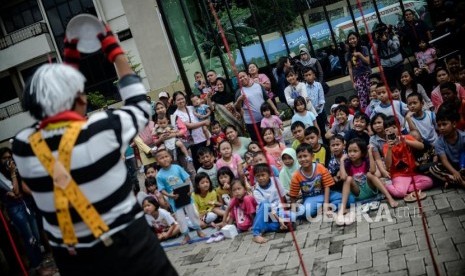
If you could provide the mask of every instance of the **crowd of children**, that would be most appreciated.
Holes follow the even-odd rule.
[[[209,141],[206,147],[199,148],[193,158],[201,165],[194,174],[186,172],[186,168],[177,165],[173,157],[173,148],[188,157],[190,153],[183,143],[175,139],[167,140],[154,154],[157,163],[146,168],[146,190],[139,198],[150,224],[161,240],[183,235],[183,244],[190,241],[189,230],[195,230],[200,238],[204,236],[203,229],[209,227],[220,228],[228,224],[235,224],[239,232],[251,230],[254,242],[265,243],[264,232],[289,231],[296,219],[310,219],[320,213],[333,218],[336,224],[341,226],[353,224],[355,217],[350,210],[352,204],[384,197],[391,208],[397,208],[399,199],[411,202],[426,198],[425,191],[437,185],[465,187],[465,101],[459,81],[465,74],[457,74],[457,82],[451,82],[446,68],[436,68],[438,87],[429,91],[418,82],[415,74],[406,70],[402,73],[399,88],[387,87],[376,74],[369,76],[370,86],[368,103],[363,107],[358,95],[354,94],[347,99],[341,96],[336,98],[323,130],[316,120],[325,104],[315,99],[314,91],[306,87],[309,83],[299,81],[295,72],[289,70],[286,75],[289,85],[285,91],[286,101],[292,103],[294,114],[290,121],[290,131],[294,140],[284,139],[284,123],[267,101],[263,103],[259,111],[263,118],[259,123],[259,142],[239,135],[239,129],[233,125],[223,125],[212,119],[209,129],[202,128]],[[212,112],[199,96],[192,95],[195,114],[200,120],[211,119]],[[166,116],[161,115],[157,119],[153,136],[173,131]],[[280,203],[299,203],[302,210],[285,208]],[[312,87],[321,87],[314,79],[308,76]],[[312,70],[306,70],[307,75],[315,74]]]

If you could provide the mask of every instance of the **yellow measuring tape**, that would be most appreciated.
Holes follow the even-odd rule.
[[[61,139],[58,150],[58,160],[55,159],[50,149],[43,138],[40,131],[38,131],[30,136],[29,139],[32,149],[36,156],[52,178],[54,183],[54,194],[55,204],[58,222],[63,238],[63,242],[71,248],[78,242],[74,229],[69,209],[70,203],[75,209],[96,238],[101,238],[105,245],[109,246],[112,242],[109,237],[103,238],[103,234],[109,230],[109,228],[96,210],[79,188],[77,184],[70,175],[71,157],[72,151],[78,136],[81,130],[81,127],[84,122],[73,122],[68,124],[67,128]]]

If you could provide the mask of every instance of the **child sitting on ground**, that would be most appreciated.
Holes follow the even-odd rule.
[[[281,157],[283,163],[283,167],[280,172],[279,174],[279,178],[281,183],[286,191],[289,191],[292,176],[295,171],[298,170],[299,166],[297,159],[297,156],[295,150],[291,148],[287,148],[282,152]]]
[[[383,149],[386,142],[386,134],[384,128],[384,122],[387,118],[385,114],[380,113],[375,115],[371,120],[370,124],[373,134],[370,138],[369,143],[375,148],[373,153],[377,167],[376,176],[385,178],[386,179],[390,179],[390,174],[387,170],[384,162],[384,158]]]
[[[190,240],[187,220],[186,215],[192,224],[192,228],[196,230],[199,237],[205,237],[205,234],[201,230],[199,217],[190,196],[192,192],[192,187],[189,174],[181,167],[172,163],[173,160],[169,152],[165,148],[157,151],[155,156],[158,164],[161,168],[158,173],[156,178],[159,191],[165,196],[168,197],[171,208],[176,213],[176,218],[179,224],[181,233],[184,237],[182,244],[186,244]]]
[[[195,176],[194,185],[194,192],[192,196],[196,207],[200,217],[200,224],[201,228],[205,228],[209,226],[215,227],[214,223],[219,217],[223,217],[225,211],[221,209],[222,205],[218,200],[216,192],[213,188],[212,182],[209,177],[206,173],[201,172]]]
[[[421,150],[425,146],[410,135],[400,135],[394,116],[388,116],[384,122],[384,127],[386,135],[386,142],[383,148],[383,154],[385,157],[386,168],[390,173],[392,184],[386,186],[387,189],[392,196],[396,198],[404,198],[406,202],[415,201],[415,187],[412,182],[413,180],[416,184],[416,188],[420,191],[418,193],[421,198],[425,198],[426,194],[420,192],[431,188],[433,184],[431,178],[417,173],[415,169],[415,160],[411,149],[416,149]]]
[[[296,149],[300,144],[304,142],[305,136],[305,125],[303,122],[299,121],[296,121],[291,124],[291,130],[294,140],[291,146],[294,149]]]
[[[354,95],[349,96],[348,100],[349,102],[349,110],[350,114],[363,113],[364,113],[364,108],[363,110],[360,104],[360,99],[358,95],[356,94],[352,94]]]
[[[237,154],[232,152],[232,147],[231,143],[227,140],[223,140],[219,145],[219,150],[221,154],[221,158],[219,158],[216,162],[216,166],[218,170],[221,168],[226,166],[230,168],[233,173],[235,178],[239,178],[243,180],[244,178],[243,168],[242,165],[243,161],[241,157]]]
[[[391,207],[395,208],[398,204],[392,197],[378,177],[375,176],[376,168],[376,164],[373,155],[373,146],[367,146],[366,142],[359,138],[355,138],[347,142],[347,154],[342,156],[341,161],[344,165],[340,167],[340,172],[341,180],[344,181],[342,193],[342,201],[340,210],[336,219],[336,224],[341,226],[344,225],[349,225],[353,223],[355,219],[352,212],[348,216],[344,216],[345,206],[352,201],[349,197],[353,195],[357,201],[367,199],[375,196],[378,194],[378,190],[385,195],[387,200]]]
[[[272,128],[274,133],[275,139],[281,143],[284,143],[283,135],[282,134],[284,129],[283,128],[283,123],[281,119],[275,114],[269,103],[266,102],[261,105],[260,110],[263,117],[261,121],[260,126],[262,129],[267,128]]]
[[[406,104],[396,100],[390,101],[387,90],[386,85],[381,82],[377,84],[376,93],[377,91],[377,98],[380,100],[380,104],[372,111],[371,117],[379,113],[383,113],[387,116],[394,116],[392,105],[395,108],[396,115],[399,120],[400,125],[402,129],[402,133],[406,133],[406,129],[404,127],[405,120],[404,116],[408,113],[408,108]]]
[[[215,158],[212,151],[209,147],[201,147],[197,152],[197,156],[198,160],[201,165],[199,169],[197,170],[197,174],[203,172],[207,174],[212,182],[212,185],[215,190],[218,186],[217,175],[217,168],[215,165]]]
[[[280,142],[276,139],[272,128],[264,128],[261,133],[263,142],[264,142],[264,150],[274,159],[276,166],[279,171],[282,167],[281,154],[284,149],[286,148],[285,144]]]
[[[380,100],[377,97],[376,89],[377,87],[377,82],[376,84],[372,84],[370,87],[370,101],[365,111],[365,112],[370,118],[374,109],[380,104]]]
[[[456,111],[460,115],[459,119],[456,123],[456,128],[462,131],[465,131],[465,99],[460,99],[458,95],[455,83],[451,82],[446,82],[441,84],[440,85],[440,91],[443,101],[443,102],[439,108],[440,110],[443,106],[448,109]]]
[[[303,204],[305,207],[305,216],[308,220],[317,214],[318,208],[323,207],[323,214],[330,216],[332,215],[329,204],[333,204],[337,206],[341,201],[342,196],[340,192],[331,191],[329,188],[335,184],[328,170],[321,164],[314,162],[313,150],[310,145],[305,143],[298,146],[296,151],[298,160],[301,168],[295,172],[292,177],[289,194],[292,203],[295,203],[300,195],[302,196]]]
[[[194,94],[191,95],[191,99],[194,109],[194,115],[201,121],[209,119],[212,113],[210,106],[204,103],[203,102],[199,97]],[[210,144],[210,136],[211,136],[207,126],[202,126],[202,128],[204,135],[207,139],[207,146],[211,145]]]
[[[161,209],[159,203],[151,196],[147,196],[143,201],[142,205],[145,215],[145,217],[149,225],[154,228],[154,231],[157,235],[159,241],[163,241],[177,236],[180,234],[180,228],[178,224],[173,217],[167,210]]]
[[[412,151],[415,158],[416,171],[421,174],[430,175],[429,170],[434,164],[438,162],[438,158],[435,152],[434,145],[423,139],[418,130],[411,130],[410,135],[420,142],[424,144],[424,149],[420,150],[413,149]]]
[[[400,89],[396,86],[391,86],[390,88],[390,92],[391,90],[393,100],[401,101],[404,102],[401,99],[401,93]]]
[[[437,140],[436,125],[436,117],[435,113],[429,110],[423,110],[423,98],[420,93],[412,92],[407,97],[407,105],[410,111],[406,114],[405,118],[410,130],[410,135],[412,132],[412,130],[417,130],[420,134],[423,139],[429,143],[433,143]]]
[[[183,154],[188,162],[192,162],[192,159],[189,154],[187,149],[181,140],[177,139],[178,131],[173,127],[169,124],[168,118],[165,114],[161,114],[157,116],[157,124],[153,131],[153,136],[154,140],[158,140],[161,136],[165,135],[169,135],[174,136],[165,140],[163,144],[166,149],[170,151],[173,154],[175,162],[177,159],[177,155],[175,150],[176,146]]]
[[[439,136],[434,145],[436,154],[438,155],[440,162],[431,168],[430,171],[434,176],[443,181],[446,187],[450,184],[454,184],[460,187],[465,187],[465,181],[464,168],[461,163],[461,158],[465,151],[465,132],[461,131],[456,128],[456,123],[460,117],[456,110],[440,109],[436,117],[439,132]]]
[[[171,211],[170,206],[163,195],[158,191],[156,179],[155,177],[148,177],[145,179],[146,195],[154,197],[160,206],[162,208],[168,211]]]
[[[265,243],[268,241],[262,235],[266,232],[274,232],[280,230],[287,230],[288,228],[284,221],[282,214],[280,214],[278,210],[282,199],[286,193],[279,181],[275,182],[275,178],[271,177],[269,165],[265,164],[256,164],[254,167],[254,173],[257,184],[253,192],[253,195],[257,202],[258,206],[252,228],[253,236],[253,241],[257,243]],[[269,214],[268,208],[271,208],[271,221],[268,221],[267,217]]]
[[[229,206],[231,198],[231,184],[233,179],[235,178],[233,173],[229,167],[222,167],[220,168],[219,168],[217,173],[218,187],[216,190],[218,200],[221,204],[225,206]]]
[[[367,145],[369,143],[370,137],[368,133],[368,126],[370,122],[370,120],[368,116],[364,113],[359,112],[354,115],[353,124],[353,128],[346,132],[344,137],[345,141],[349,141],[354,138],[358,138],[362,139]]]
[[[352,127],[351,128],[351,123],[349,121],[349,115],[350,115],[348,107],[345,105],[340,105],[336,107],[334,111],[336,116],[336,120],[333,125],[331,129],[329,129],[325,135],[326,138],[329,139],[333,136],[337,134],[339,134],[345,136],[345,133],[349,132],[349,131]]]
[[[246,186],[243,182],[238,179],[234,179],[232,182],[231,187],[233,197],[227,209],[224,214],[222,223],[218,224],[218,228],[222,227],[227,224],[231,224],[235,222],[236,228],[241,232],[249,231],[252,227],[256,213],[257,203],[254,197],[248,194]]]
[[[337,134],[330,139],[330,143],[331,157],[327,168],[333,178],[335,182],[335,186],[334,189],[341,191],[342,189],[343,180],[341,179],[340,170],[341,163],[344,164],[341,161],[342,156],[346,153],[345,150],[345,140],[341,135]]]
[[[319,142],[320,140],[320,133],[318,128],[313,126],[312,126],[305,129],[305,143],[310,144],[312,148],[314,154],[314,158],[315,162],[319,163],[325,166],[326,167],[327,166],[330,159],[330,151],[326,145]]]

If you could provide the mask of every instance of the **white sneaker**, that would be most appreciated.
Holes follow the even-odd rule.
[[[218,238],[220,234],[223,235],[221,232],[216,232],[215,234],[214,232],[206,242],[208,244],[215,242],[217,238]],[[224,235],[223,238],[224,240]]]

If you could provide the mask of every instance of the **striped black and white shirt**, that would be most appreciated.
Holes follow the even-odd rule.
[[[127,172],[125,164],[121,157],[128,145],[140,130],[144,128],[148,121],[150,113],[150,105],[146,100],[146,93],[138,75],[126,75],[119,82],[121,96],[125,104],[119,109],[106,111],[93,114],[83,126],[72,152],[71,169],[71,175],[83,193],[94,206],[104,221],[110,228],[109,234],[115,233],[143,214],[132,191],[130,183],[126,183]],[[53,181],[33,152],[28,139],[38,128],[38,123],[19,132],[14,139],[13,146],[14,158],[22,178],[32,191],[36,203],[44,219],[44,228],[47,233],[52,246],[64,246],[57,218],[54,200]],[[98,242],[75,210],[70,205],[70,211],[78,241],[77,247],[90,247]],[[40,130],[47,144],[56,158],[59,144],[65,128],[50,130]]]

